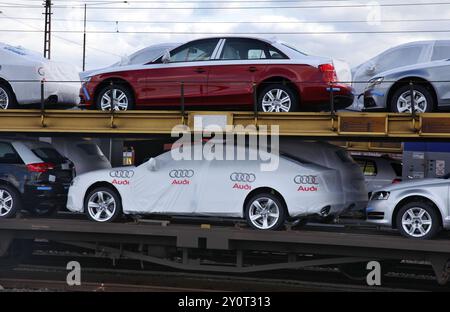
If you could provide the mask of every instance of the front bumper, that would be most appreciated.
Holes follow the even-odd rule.
[[[374,88],[367,89],[364,93],[364,109],[367,110],[386,110],[388,106],[387,100],[388,94],[389,89],[383,85],[379,85]]]
[[[393,211],[395,207],[394,203],[392,203],[388,200],[371,200],[368,204],[366,210],[366,221],[369,223],[388,227],[392,227],[392,223]]]

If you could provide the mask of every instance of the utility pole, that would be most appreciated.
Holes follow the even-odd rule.
[[[44,0],[46,1],[42,4],[45,6],[45,14],[44,12],[45,18],[45,23],[44,44],[44,57],[50,59],[51,57],[51,18],[52,14],[51,10],[52,4],[51,0]]]
[[[82,70],[85,71],[86,55],[86,33],[87,15],[87,5],[85,2],[84,7],[84,23],[83,48],[83,63]]]

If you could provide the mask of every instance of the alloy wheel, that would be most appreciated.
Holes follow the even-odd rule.
[[[4,88],[0,87],[0,109],[7,109],[9,105],[9,98],[8,94]]]
[[[265,94],[262,100],[262,108],[264,112],[289,112],[291,109],[291,98],[287,92],[281,89],[272,89]]]
[[[419,238],[424,236],[428,234],[432,228],[433,223],[431,215],[424,209],[419,207],[414,207],[409,209],[403,214],[402,219],[402,226],[405,231],[409,235],[413,237]]]
[[[113,216],[117,208],[116,202],[114,198],[110,193],[103,191],[98,191],[91,195],[88,201],[88,207],[87,207],[89,215],[96,221],[101,222],[106,222],[110,220]]]
[[[13,207],[14,203],[12,196],[7,190],[1,189],[0,190],[0,217],[4,217],[5,216],[10,212]]]
[[[412,111],[411,91],[407,91],[403,93],[402,93],[398,99],[397,102],[397,111],[400,113],[411,113]],[[428,102],[424,94],[418,90],[414,90],[413,95],[415,111],[419,113],[423,113],[427,111],[428,106]]]
[[[128,97],[125,92],[121,90],[113,88],[114,89],[107,90],[103,95],[101,99],[101,109],[104,111],[109,111],[112,109],[116,111],[125,111],[127,110],[129,105],[129,101]]]
[[[250,221],[256,228],[264,230],[272,228],[278,221],[280,216],[280,209],[275,201],[269,198],[262,197],[255,200],[251,205],[249,211],[249,217]]]

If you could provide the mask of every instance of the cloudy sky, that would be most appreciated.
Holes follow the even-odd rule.
[[[204,33],[249,33],[259,37],[276,38],[285,41],[310,54],[336,57],[347,60],[353,67],[392,46],[411,41],[450,38],[450,1],[412,0],[350,1],[341,0],[327,1],[247,0],[232,0],[228,1],[214,0],[130,0],[128,4],[122,4],[117,0],[108,1],[78,0],[53,0],[53,15],[52,58],[56,60],[70,62],[81,67],[82,62],[83,22],[84,10],[81,5],[87,2],[87,26],[88,32],[113,32],[111,33],[87,33],[87,69],[102,67],[118,61],[120,57],[152,44],[167,42],[182,42],[210,35]],[[39,52],[43,51],[43,32],[14,32],[19,31],[38,31],[44,28],[42,0],[0,0],[0,41],[14,45],[20,45]],[[418,31],[422,33],[344,33],[347,32],[383,32]],[[412,5],[392,6],[392,4],[419,4],[435,2],[441,5]],[[80,31],[80,33],[60,33],[56,31]],[[448,30],[448,32],[422,32],[434,30]],[[136,31],[149,33],[131,33]],[[355,21],[350,23],[342,21]]]

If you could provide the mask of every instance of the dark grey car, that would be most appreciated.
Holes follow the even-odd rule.
[[[370,80],[364,93],[364,110],[379,110],[403,113],[411,112],[413,103],[416,112],[422,113],[443,110],[448,110],[450,107],[450,54],[449,59],[441,60],[401,67],[388,71],[379,74]],[[410,82],[413,82],[413,97],[414,101],[411,100],[411,89]]]

